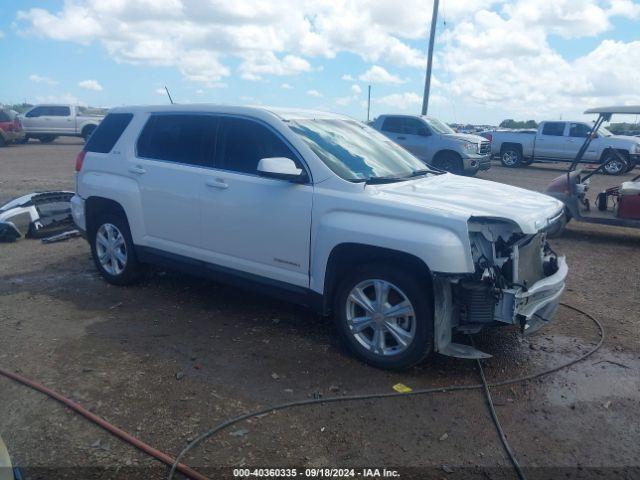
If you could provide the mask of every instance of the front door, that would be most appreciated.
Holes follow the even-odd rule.
[[[220,121],[216,150],[216,169],[207,171],[201,182],[202,244],[207,251],[208,260],[212,263],[236,270],[302,287],[309,287],[309,253],[313,188],[311,184],[298,184],[283,180],[266,178],[258,175],[257,166],[260,158],[277,157],[287,157],[295,161],[299,168],[306,168],[284,139],[269,127],[255,120],[223,116]]]

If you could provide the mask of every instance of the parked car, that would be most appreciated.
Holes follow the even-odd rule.
[[[26,134],[26,139],[35,138],[44,143],[50,143],[60,136],[83,137],[86,141],[105,116],[94,112],[84,107],[72,105],[52,104],[50,105],[36,105],[19,117],[21,121]]]
[[[21,123],[15,112],[8,109],[0,109],[0,147],[4,146],[8,144],[21,142],[25,136]]]
[[[373,127],[412,153],[425,163],[453,173],[474,175],[480,170],[487,170],[491,167],[490,148],[490,143],[483,138],[476,135],[462,134],[457,133],[446,124],[432,117],[413,115],[382,115],[374,120]]]
[[[297,301],[326,315],[333,313],[340,336],[356,356],[381,368],[404,368],[419,362],[432,351],[471,359],[487,356],[469,346],[452,343],[452,332],[476,333],[486,327],[517,324],[529,332],[552,319],[565,285],[567,266],[548,246],[544,234],[563,213],[562,203],[545,195],[510,186],[450,174],[429,168],[417,158],[363,123],[328,112],[203,105],[113,108],[76,158],[76,194],[71,201],[75,225],[86,234],[97,270],[111,284],[126,285],[138,279],[143,263],[155,263],[213,277],[243,288],[254,287],[286,299]]]
[[[511,131],[497,131],[492,134],[491,148],[492,154],[499,156],[503,165],[507,167],[516,167],[529,165],[534,161],[558,161],[571,162],[576,156],[585,139],[591,130],[591,125],[585,122],[563,121],[543,121],[536,131],[515,132]],[[630,136],[613,135],[602,126],[594,135],[588,149],[582,157],[581,162],[604,164],[604,172],[611,175],[618,175],[633,168],[640,158],[640,140]],[[610,153],[609,147],[616,149],[627,161],[628,169],[623,167],[616,157]]]

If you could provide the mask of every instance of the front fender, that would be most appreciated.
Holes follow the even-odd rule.
[[[432,272],[447,273],[460,273],[473,272],[474,268],[466,225],[461,225],[457,230],[453,225],[449,227],[423,223],[417,221],[355,212],[335,211],[322,217],[315,227],[314,243],[312,247],[311,279],[310,284],[312,290],[322,294],[328,260],[333,249],[341,244],[348,243],[379,247],[412,255],[423,261]]]

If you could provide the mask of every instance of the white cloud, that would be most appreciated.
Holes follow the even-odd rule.
[[[371,83],[401,84],[404,81],[397,76],[390,73],[385,69],[377,65],[373,65],[369,70],[362,74],[358,77],[360,81]]]
[[[348,96],[344,97],[340,97],[335,100],[335,103],[340,106],[347,106],[352,103],[353,99],[354,100],[353,96]]]
[[[394,65],[424,67],[424,52],[407,45],[406,39],[419,39],[425,35],[430,13],[421,0],[406,0],[400,10],[392,0],[373,2],[362,0],[328,2],[323,0],[282,0],[275,2],[260,0],[238,0],[234,2],[187,0],[87,0],[83,1],[67,0],[60,9],[52,7],[26,9],[18,12],[16,25],[19,32],[62,41],[71,41],[86,45],[94,41],[100,43],[111,57],[120,62],[169,66],[175,66],[188,80],[215,84],[231,74],[229,66],[234,59],[240,61],[239,73],[244,79],[256,80],[268,75],[291,75],[312,70],[310,60],[317,57],[334,58],[339,52],[350,52],[369,62],[384,61]]]
[[[5,37],[5,33],[1,30],[0,31],[0,39]]]
[[[36,103],[57,103],[77,105],[82,106],[86,106],[87,104],[81,101],[75,96],[69,93],[65,93],[61,95],[56,95],[36,96]]]
[[[392,94],[373,100],[373,102],[394,108],[400,110],[409,110],[422,104],[422,98],[413,92],[406,92],[401,94]]]
[[[78,86],[85,89],[97,91],[101,91],[104,89],[103,88],[100,83],[96,80],[85,80],[80,82],[79,81]]]
[[[279,86],[283,89],[285,89],[289,90],[294,88],[294,87],[287,83],[283,83]]]
[[[166,90],[163,88],[156,88],[155,91],[156,94],[166,96],[167,94]]]
[[[362,90],[360,86],[356,84],[355,84],[351,86],[351,90],[356,96],[360,94],[361,94]]]
[[[352,75],[348,74],[343,74],[345,75],[342,75],[341,79],[347,81],[355,81],[355,79]]]
[[[317,97],[319,97],[318,98],[323,96],[320,92],[314,89],[311,89],[306,92],[308,96]]]
[[[36,83],[41,83],[49,85],[55,85],[59,83],[55,80],[45,76],[41,76],[36,74],[32,74],[29,76],[29,80]]]

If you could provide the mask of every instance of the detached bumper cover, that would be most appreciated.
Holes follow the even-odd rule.
[[[538,281],[525,291],[520,291],[515,294],[515,313],[524,317],[528,320],[535,315],[543,320],[548,321],[553,317],[560,301],[560,298],[565,288],[566,277],[568,273],[568,268],[564,256],[557,258],[558,265],[558,269],[553,275],[544,278]]]

